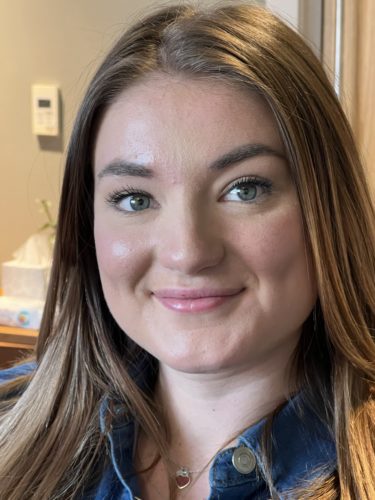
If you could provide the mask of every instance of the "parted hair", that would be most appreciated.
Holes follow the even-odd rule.
[[[140,390],[128,370],[145,354],[116,324],[105,303],[99,276],[93,233],[93,180],[92,154],[98,128],[105,111],[125,89],[154,73],[176,74],[192,79],[213,79],[258,93],[265,98],[277,121],[300,202],[306,239],[317,281],[318,298],[314,311],[304,325],[295,358],[301,392],[331,431],[337,448],[337,470],[333,475],[315,480],[290,493],[291,498],[332,498],[373,500],[375,496],[375,416],[374,393],[375,371],[375,270],[374,211],[362,166],[347,121],[321,64],[301,37],[271,13],[255,5],[231,4],[204,8],[184,4],[164,7],[141,19],[121,36],[104,60],[89,85],[74,126],[67,155],[50,283],[35,356],[37,367],[31,375],[20,377],[1,386],[0,467],[0,497],[8,500],[77,498],[100,476],[106,458],[106,439],[98,427],[100,404],[106,396],[123,402],[144,431],[157,445],[161,458],[166,457],[166,435],[151,398]],[[279,498],[267,464],[271,459],[265,443],[263,471],[272,498]]]

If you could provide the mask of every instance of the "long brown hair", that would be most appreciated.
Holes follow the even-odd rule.
[[[166,444],[150,400],[137,386],[129,370],[144,354],[115,323],[104,300],[96,260],[93,233],[93,190],[92,151],[99,122],[105,111],[122,91],[153,72],[179,73],[189,78],[216,79],[258,92],[267,100],[276,118],[284,141],[302,209],[305,232],[317,279],[319,299],[314,312],[304,327],[296,356],[302,389],[306,398],[320,410],[321,417],[332,429],[337,449],[337,474],[321,483],[308,485],[293,498],[375,499],[374,471],[375,467],[374,419],[375,345],[375,270],[374,211],[361,164],[344,114],[319,62],[301,38],[272,14],[257,6],[232,5],[203,9],[184,5],[167,7],[143,19],[122,36],[105,59],[90,84],[78,114],[70,142],[61,197],[54,261],[47,300],[36,352],[37,368],[32,376],[21,378],[2,387],[4,405],[0,434],[0,463],[1,495],[8,500],[51,498],[72,498],[80,493],[89,479],[100,473],[105,450],[105,439],[98,429],[98,410],[105,394],[124,403],[165,457]],[[272,496],[277,496],[269,474],[267,480]]]

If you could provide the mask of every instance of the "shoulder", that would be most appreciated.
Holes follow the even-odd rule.
[[[14,366],[6,369],[0,370],[0,384],[3,384],[16,378],[22,376],[31,374],[35,370],[37,366],[36,362],[33,361]]]

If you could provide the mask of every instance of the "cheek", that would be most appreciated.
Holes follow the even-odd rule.
[[[139,234],[133,236],[118,230],[112,227],[108,223],[95,222],[94,232],[97,260],[102,283],[104,288],[109,284],[113,287],[117,283],[124,285],[134,279],[147,267],[149,250],[144,237],[140,238]]]
[[[248,230],[243,232],[243,254],[246,255],[250,265],[254,265],[256,274],[275,277],[280,276],[290,275],[291,270],[307,271],[308,263],[306,255],[305,244],[300,213],[298,209],[291,208],[278,213],[272,214],[272,217],[267,217],[260,219],[252,226],[251,234]]]

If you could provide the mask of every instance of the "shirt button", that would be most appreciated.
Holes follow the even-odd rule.
[[[250,449],[245,446],[241,446],[236,448],[232,456],[232,463],[236,470],[242,474],[247,474],[251,473],[254,469],[256,465],[256,460],[254,455]]]

